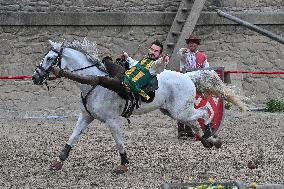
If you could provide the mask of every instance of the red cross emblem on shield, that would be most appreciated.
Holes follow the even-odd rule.
[[[220,130],[221,123],[223,118],[224,106],[224,100],[218,97],[214,97],[210,96],[206,98],[202,98],[201,96],[197,95],[196,94],[196,99],[195,108],[199,108],[204,107],[208,108],[209,120],[211,124],[212,131],[213,136],[217,136]],[[223,81],[224,79],[224,69],[222,68],[211,68],[216,71],[216,72]],[[203,131],[204,129],[204,121],[203,119],[199,119],[198,121],[202,129]]]

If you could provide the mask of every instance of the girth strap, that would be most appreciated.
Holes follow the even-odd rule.
[[[128,121],[129,124],[130,122],[128,118],[132,115],[134,108],[138,109],[141,104],[141,96],[137,95],[138,94],[129,93],[127,94],[126,103],[124,109],[121,115],[123,117],[125,117]],[[129,103],[130,100],[130,105]]]
[[[81,94],[81,99],[86,111],[87,111],[90,116],[93,117],[89,110],[87,108],[87,99],[90,94],[95,88],[97,86],[93,86],[91,90],[89,91],[88,92],[85,96],[84,98],[82,91]]]

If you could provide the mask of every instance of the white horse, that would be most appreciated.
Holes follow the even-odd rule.
[[[195,109],[194,105],[196,93],[196,88],[189,76],[173,71],[166,70],[157,76],[159,88],[156,91],[155,99],[150,103],[142,103],[139,109],[134,109],[133,114],[143,114],[158,109],[172,118],[178,121],[191,126],[195,134],[199,136],[204,147],[210,147],[214,146],[218,148],[221,146],[220,140],[214,137],[206,138],[202,137],[204,133],[200,128],[197,121],[198,118],[203,118],[208,125],[208,114],[206,109]],[[93,120],[97,119],[105,123],[109,126],[112,135],[116,143],[116,147],[120,154],[121,160],[120,166],[116,169],[118,173],[125,173],[128,169],[127,164],[129,163],[124,144],[124,142],[120,127],[121,125],[121,115],[125,107],[126,101],[118,96],[116,93],[100,86],[94,87],[77,83],[82,92],[82,96],[86,97],[86,103],[81,103],[80,114],[75,127],[65,146],[61,152],[58,159],[52,163],[51,168],[55,170],[61,169],[64,161],[66,160],[72,147],[78,139],[80,135]],[[35,84],[39,85],[43,83],[50,72],[53,66],[57,66],[64,70],[75,71],[79,74],[86,75],[107,75],[92,63],[86,54],[74,49],[73,47],[59,43],[50,42],[53,48],[46,54],[41,63],[36,69],[32,78]]]

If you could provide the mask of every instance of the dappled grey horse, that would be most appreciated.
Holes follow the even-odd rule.
[[[194,105],[196,93],[196,88],[190,77],[184,74],[173,71],[166,70],[157,75],[158,83],[158,89],[156,90],[155,99],[150,103],[142,103],[139,108],[134,110],[132,114],[142,114],[159,109],[164,113],[168,115],[172,118],[178,121],[191,126],[195,134],[200,137],[202,144],[206,147],[220,147],[220,140],[212,136],[208,138],[202,136],[205,136],[199,125],[197,119],[201,118],[205,120],[205,124],[208,124],[208,113],[206,109],[195,109]],[[80,135],[94,119],[104,122],[109,127],[116,144],[116,146],[121,158],[121,165],[116,169],[118,173],[123,173],[127,171],[129,163],[124,144],[122,133],[120,128],[122,123],[121,115],[125,107],[126,101],[118,96],[116,93],[100,86],[94,88],[88,85],[77,83],[82,92],[82,96],[86,98],[86,104],[81,103],[80,114],[77,122],[72,134],[60,154],[58,159],[53,162],[51,168],[57,170],[61,169],[64,161],[68,158],[69,153],[74,144],[78,139]],[[35,84],[42,85],[54,66],[83,75],[95,75],[100,76],[108,74],[98,69],[98,65],[94,66],[93,62],[88,57],[84,50],[79,50],[70,45],[63,44],[50,41],[52,48],[45,56],[39,66],[37,66],[32,78]]]

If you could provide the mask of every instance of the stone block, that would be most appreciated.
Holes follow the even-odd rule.
[[[6,10],[9,11],[17,11],[21,8],[20,7],[17,3],[16,5],[10,5],[5,7]]]
[[[274,61],[275,66],[273,70],[279,71],[283,71],[284,69],[284,60],[282,59],[277,59],[276,61],[275,59],[275,63]]]
[[[270,71],[274,70],[274,64],[272,62],[262,59],[258,59],[257,62],[256,68],[257,70]]]

